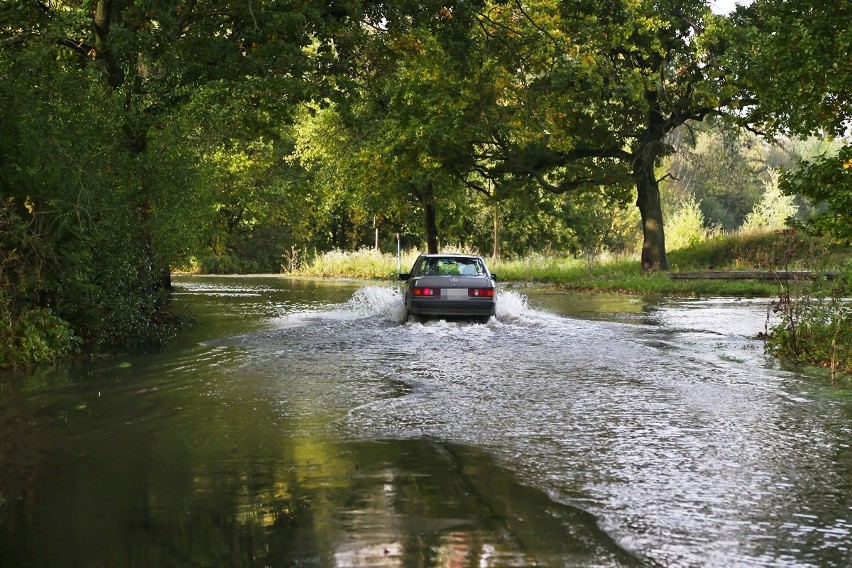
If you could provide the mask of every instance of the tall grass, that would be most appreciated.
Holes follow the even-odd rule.
[[[833,266],[840,266],[850,253],[848,247],[832,245],[796,230],[782,230],[784,231],[750,232],[718,235],[683,249],[670,252],[668,256],[671,269],[684,271],[714,269],[723,270],[746,270],[750,269],[775,270],[823,269]]]
[[[782,288],[775,310],[779,313],[781,321],[771,329],[767,339],[767,351],[783,359],[806,364],[824,366],[830,370],[832,383],[836,384],[840,374],[852,379],[852,305],[847,297],[852,286],[852,262],[848,264],[835,280],[816,280],[797,292],[793,292],[788,288]]]
[[[369,248],[364,248],[351,252],[336,250],[321,254],[302,267],[288,273],[294,276],[343,278],[374,279],[396,278],[398,263],[397,254],[385,253]],[[419,253],[414,250],[403,252],[401,259],[401,272],[409,271]]]
[[[676,294],[774,295],[777,291],[777,284],[755,281],[671,280],[668,273],[642,271],[637,257],[602,255],[594,259],[533,253],[521,258],[488,260],[489,268],[503,282],[553,285],[564,288],[609,291]],[[841,265],[850,255],[849,248],[833,247],[793,230],[761,234],[721,235],[670,253],[669,261],[673,271],[765,269],[770,270],[799,269],[822,269]],[[375,279],[397,278],[397,256],[392,253],[382,253],[373,249],[364,248],[353,252],[335,250],[318,256],[303,267],[289,273],[294,276]],[[408,272],[419,252],[415,249],[403,252],[400,272]],[[446,252],[471,252],[449,248]]]
[[[522,258],[514,259],[492,259],[489,263],[490,270],[498,276],[500,280],[533,283],[551,283],[564,281],[578,270],[586,265],[585,261],[569,257],[565,257],[537,254],[531,254]]]
[[[690,295],[771,296],[778,293],[777,283],[748,280],[672,280],[666,272],[642,271],[637,257],[603,255],[594,259],[542,254],[531,254],[521,258],[487,260],[490,268],[503,283],[549,285],[562,289],[626,293]],[[776,269],[814,267],[814,258],[826,256],[816,243],[797,235],[781,233],[755,236],[721,236],[669,254],[672,270],[737,269]],[[353,252],[335,250],[318,256],[304,267],[289,273],[295,276],[370,279],[395,279],[397,272],[397,255],[366,248]],[[403,253],[400,265],[401,272],[408,272],[419,251],[411,250]]]

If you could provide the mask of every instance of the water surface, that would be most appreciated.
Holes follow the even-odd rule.
[[[349,282],[298,281],[274,277],[186,277],[177,279],[176,305],[199,316],[200,325],[163,353],[101,362],[4,382],[0,412],[0,566],[457,566],[847,566],[852,564],[852,405],[809,377],[767,359],[755,334],[765,329],[768,300],[687,300],[572,295],[503,289],[496,316],[486,325],[463,322],[402,323],[401,299],[395,286]]]

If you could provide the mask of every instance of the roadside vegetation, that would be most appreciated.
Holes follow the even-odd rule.
[[[797,290],[785,285],[781,288],[775,309],[781,317],[781,323],[773,327],[765,339],[767,351],[784,360],[827,368],[830,372],[832,383],[837,384],[842,380],[852,386],[852,292],[852,263],[848,263],[835,279],[820,279]]]
[[[643,271],[636,261],[636,256],[604,254],[594,257],[582,257],[535,253],[512,259],[490,257],[487,264],[501,282],[516,285],[532,284],[571,290],[645,294],[742,296],[772,296],[778,293],[779,280],[682,280],[671,278],[681,272],[698,272],[708,270],[733,271],[807,271],[834,273],[841,269],[852,255],[848,247],[834,245],[796,230],[716,236],[669,254],[672,267],[671,272]],[[398,265],[407,273],[420,251],[410,250],[403,252],[400,263],[395,253],[382,253],[374,249],[364,248],[353,252],[334,251],[320,255],[303,266],[283,273],[298,277],[322,277],[368,279],[395,279]],[[447,246],[441,251],[480,254],[475,250]]]

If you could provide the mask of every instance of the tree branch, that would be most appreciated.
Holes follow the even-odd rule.
[[[95,46],[81,42],[79,42],[66,38],[60,38],[55,41],[58,45],[70,48],[74,52],[84,57],[95,59],[97,52]]]
[[[16,35],[0,40],[0,47],[15,46],[24,43],[29,39],[34,36],[34,34],[28,33],[21,33]]]

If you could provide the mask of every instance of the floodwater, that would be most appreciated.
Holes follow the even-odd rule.
[[[497,317],[484,325],[461,321],[401,322],[401,298],[395,285],[293,280],[274,277],[179,277],[174,305],[199,317],[200,325],[160,354],[113,359],[0,381],[0,566],[304,566],[337,567],[570,566],[847,567],[852,561],[852,401],[826,386],[826,378],[785,368],[765,356],[756,335],[765,329],[769,300],[691,300],[569,295],[530,289],[501,289]]]

